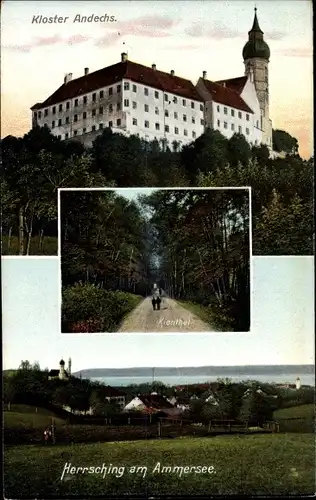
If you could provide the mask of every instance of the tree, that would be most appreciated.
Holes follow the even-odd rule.
[[[250,146],[248,142],[243,134],[234,133],[232,137],[228,141],[227,145],[228,159],[230,164],[234,166],[238,165],[239,162],[243,165],[247,165],[251,157],[251,150]]]
[[[282,130],[277,129],[272,131],[272,136],[273,150],[277,152],[285,152],[291,154],[297,154],[299,145],[297,139],[293,137],[287,132]]]

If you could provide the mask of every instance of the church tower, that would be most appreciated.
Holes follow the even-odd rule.
[[[262,143],[272,149],[272,123],[269,116],[269,77],[268,68],[270,56],[270,51],[269,47],[263,38],[263,33],[259,26],[257,15],[257,9],[255,8],[254,22],[252,28],[248,33],[248,40],[243,49],[243,56],[245,67],[245,75],[250,76],[254,83],[258,99],[260,105],[261,115]]]
[[[71,365],[72,363],[71,358],[69,358],[68,363],[68,377],[72,376],[71,375]]]
[[[59,375],[59,379],[64,380],[66,378],[65,367],[65,363],[63,359],[61,359],[59,364],[60,366]]]

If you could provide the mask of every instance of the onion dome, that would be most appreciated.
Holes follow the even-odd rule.
[[[259,58],[269,60],[270,56],[270,51],[269,47],[263,38],[263,33],[259,26],[256,12],[257,10],[255,7],[255,13],[254,20],[252,28],[248,33],[249,38],[243,49],[243,59],[246,60],[252,58]]]

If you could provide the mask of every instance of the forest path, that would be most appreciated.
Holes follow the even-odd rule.
[[[137,333],[150,332],[155,332],[159,333],[168,332],[209,332],[214,331],[211,326],[173,300],[163,295],[160,310],[153,310],[152,301],[152,295],[143,300],[123,321],[117,332],[133,332]]]

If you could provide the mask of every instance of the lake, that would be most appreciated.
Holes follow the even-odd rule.
[[[175,386],[176,385],[193,384],[198,383],[213,382],[220,378],[226,377],[230,379],[234,382],[239,382],[249,380],[256,380],[263,383],[294,383],[298,376],[301,380],[302,385],[306,385],[315,386],[315,379],[314,375],[308,374],[302,374],[296,373],[294,374],[288,374],[284,375],[280,374],[256,375],[249,375],[235,376],[228,375],[226,376],[222,374],[217,376],[215,375],[198,375],[160,376],[155,377],[155,381],[159,381],[167,385]],[[132,384],[152,383],[152,378],[139,376],[140,377],[91,377],[91,380],[115,387],[126,386]]]

